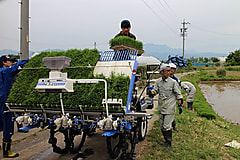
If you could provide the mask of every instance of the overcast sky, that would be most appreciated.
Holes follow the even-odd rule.
[[[182,37],[180,37],[180,30],[183,20],[192,24],[187,25],[187,35],[185,43],[185,49],[203,52],[228,53],[236,50],[240,48],[240,0],[30,0],[30,50],[35,51],[39,51],[47,49],[67,49],[76,48],[81,49],[94,47],[94,42],[97,42],[97,49],[102,50],[108,50],[109,46],[108,42],[120,31],[120,23],[122,19],[129,19],[132,25],[131,32],[135,34],[138,40],[143,42],[143,44],[151,43],[167,45],[173,48],[182,48]],[[18,28],[20,25],[20,9],[19,0],[0,0],[0,49],[8,49],[19,50],[20,46],[20,32]]]

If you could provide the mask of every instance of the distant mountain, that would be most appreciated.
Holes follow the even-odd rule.
[[[0,51],[0,56],[5,55],[17,55],[21,52],[19,51],[11,50],[7,49],[3,49],[1,50]],[[37,52],[33,51],[30,51],[30,56],[31,56],[35,53],[40,53],[44,51],[67,51],[63,49],[46,49],[42,51],[35,51]]]
[[[177,56],[182,56],[182,49],[179,48],[179,49],[170,48],[170,47],[166,45],[154,44],[144,44],[144,48],[145,52],[143,55],[150,55],[159,59],[160,60],[167,60],[167,59],[169,55],[174,56],[179,55]],[[219,57],[226,56],[229,54],[227,53],[219,53],[203,52],[199,52],[191,50],[185,50],[184,52],[184,56],[185,58],[196,57],[194,58],[201,57]]]
[[[2,50],[0,50],[0,54],[1,56],[4,55],[11,55],[9,54],[14,55],[18,55],[19,53],[19,51],[12,50],[4,49]]]
[[[172,48],[166,45],[154,44],[144,44],[144,48],[145,52],[143,55],[149,55],[155,57],[160,60],[167,60],[167,59],[169,55],[174,56],[179,55],[177,56],[182,56],[182,49],[180,48],[174,49],[176,48]],[[199,52],[191,50],[185,50],[185,54],[184,56],[185,58],[196,57],[194,58],[201,57],[221,57],[226,56],[229,54],[227,53],[219,53],[203,52]],[[18,51],[3,49],[4,50],[0,50],[0,55],[6,55],[11,54],[18,55],[19,51]],[[30,51],[30,56],[37,52],[37,53],[41,53],[43,51],[67,51],[63,49],[45,49],[45,50],[33,52],[34,51]]]
[[[44,49],[46,50],[38,51],[37,52],[41,53],[39,52],[47,51],[51,52],[52,51],[67,51],[64,49]]]

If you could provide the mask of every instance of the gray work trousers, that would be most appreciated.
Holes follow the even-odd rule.
[[[159,117],[160,129],[164,131],[168,131],[172,129],[172,123],[174,119],[175,115],[173,114],[159,114]]]

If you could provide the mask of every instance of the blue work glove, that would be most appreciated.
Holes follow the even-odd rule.
[[[182,108],[182,104],[178,104],[179,114],[181,114],[183,110]]]

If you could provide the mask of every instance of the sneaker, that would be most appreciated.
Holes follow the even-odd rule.
[[[19,154],[11,151],[12,150],[9,150],[7,155],[3,155],[4,158],[12,158],[19,157]]]
[[[30,131],[28,130],[19,130],[18,128],[18,132],[24,133],[28,133]]]

